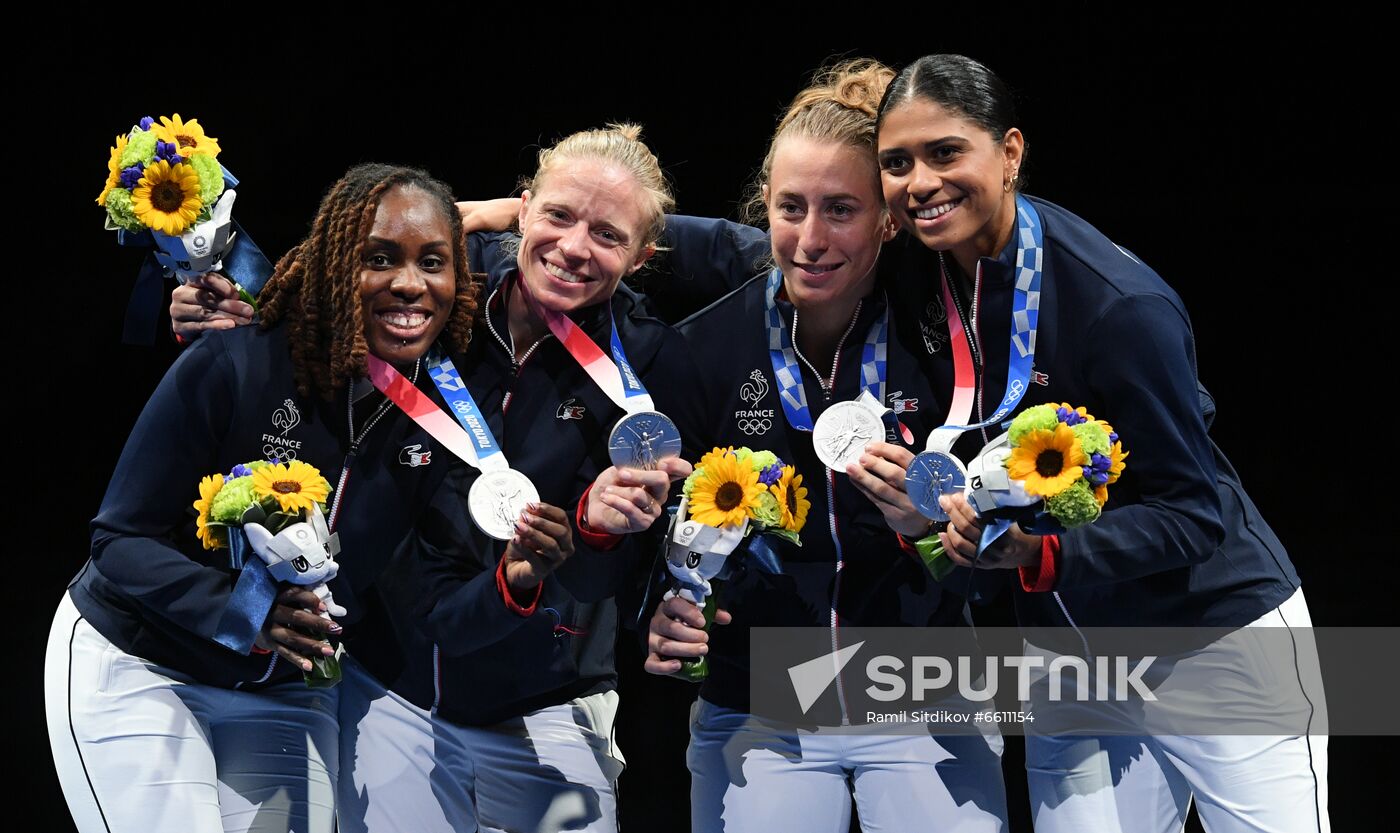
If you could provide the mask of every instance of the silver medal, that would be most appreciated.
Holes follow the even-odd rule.
[[[483,471],[473,484],[468,494],[468,509],[475,524],[494,539],[509,540],[515,536],[515,524],[528,503],[539,502],[539,494],[527,476],[516,470],[507,468],[490,471]]]
[[[924,516],[934,521],[945,522],[950,518],[939,505],[939,498],[943,495],[963,492],[966,482],[966,470],[960,460],[948,453],[940,451],[924,451],[916,456],[907,470],[905,482],[906,491],[916,509]]]
[[[848,464],[857,462],[868,444],[885,439],[885,429],[882,420],[865,404],[857,400],[836,403],[827,408],[817,419],[812,431],[813,443],[818,458],[831,470],[844,473]]]
[[[680,434],[674,423],[664,414],[654,411],[642,411],[626,415],[616,423],[610,435],[608,447],[610,460],[614,466],[647,470],[654,470],[662,459],[679,456],[682,448]]]

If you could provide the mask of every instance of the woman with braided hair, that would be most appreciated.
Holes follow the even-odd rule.
[[[364,378],[376,362],[392,367],[434,396],[421,364],[435,341],[458,353],[468,345],[477,302],[450,189],[421,170],[363,164],[348,171],[325,195],[308,237],[283,257],[261,295],[262,325],[208,333],[173,364],[132,430],[93,526],[92,555],[69,587],[50,631],[45,684],[51,744],[69,808],[82,831],[332,831],[338,760],[337,688],[309,688],[300,677],[313,658],[334,654],[330,639],[352,636],[380,605],[376,583],[443,466],[430,466],[435,443]],[[339,540],[340,572],[331,585],[336,602],[348,612],[337,621],[321,616],[326,606],[305,587],[282,588],[265,619],[256,608],[246,613],[254,647],[245,653],[229,648],[224,637],[238,575],[221,552],[201,549],[190,504],[200,477],[266,458],[301,461],[319,468],[335,486],[328,521]]]

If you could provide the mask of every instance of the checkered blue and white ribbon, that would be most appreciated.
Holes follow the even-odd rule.
[[[1027,198],[1017,195],[1017,233],[1016,278],[1013,298],[1011,344],[1005,393],[993,414],[983,421],[975,424],[964,424],[971,414],[971,398],[966,398],[965,413],[950,413],[946,424],[932,432],[927,445],[928,450],[949,450],[961,433],[1000,422],[1010,415],[1024,396],[1030,380],[1036,344],[1044,252],[1043,227],[1037,212]],[[945,286],[949,278],[943,274]]]
[[[781,272],[775,268],[770,272],[765,295],[770,358],[784,412],[791,426],[800,431],[812,431],[813,421],[802,383],[802,376],[795,350],[775,298],[783,280]],[[884,314],[868,334],[862,352],[861,385],[883,405],[885,401],[889,322],[889,307],[887,302]]]

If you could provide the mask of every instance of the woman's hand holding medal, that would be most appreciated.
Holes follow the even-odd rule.
[[[913,453],[897,445],[878,441],[866,446],[857,463],[848,464],[845,470],[852,483],[882,512],[889,528],[906,538],[917,538],[927,533],[931,522],[915,508],[905,488],[906,470],[914,458]]]
[[[531,591],[573,554],[574,546],[568,514],[560,508],[544,503],[531,503],[515,522],[515,534],[508,543],[503,557],[505,577],[512,591]]]
[[[590,489],[584,515],[589,530],[612,534],[625,534],[646,530],[661,516],[669,495],[671,484],[688,477],[692,470],[691,464],[680,457],[667,457],[657,461],[657,469],[648,470],[613,466],[601,472]]]

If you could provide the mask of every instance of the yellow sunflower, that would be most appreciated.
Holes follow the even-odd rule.
[[[699,472],[692,486],[689,499],[689,517],[701,523],[718,527],[743,523],[751,508],[766,489],[758,480],[759,473],[750,466],[739,462],[733,455],[716,449],[702,459]]]
[[[179,236],[192,225],[202,208],[198,175],[192,166],[182,163],[171,166],[166,160],[157,160],[148,165],[132,195],[132,208],[139,220],[150,228],[172,236]]]
[[[1100,509],[1105,505],[1108,495],[1106,485],[1101,485],[1094,488],[1094,496]]]
[[[294,460],[287,463],[261,467],[253,471],[253,494],[260,500],[267,497],[276,498],[282,511],[295,512],[312,508],[313,504],[324,504],[329,494],[329,484],[317,468],[300,461]]]
[[[114,146],[111,150],[111,155],[109,159],[109,175],[99,196],[96,201],[98,205],[105,206],[108,193],[119,184],[121,171],[120,160],[127,143],[127,136],[123,134],[116,137]]]
[[[160,116],[160,124],[153,124],[151,128],[159,140],[176,144],[180,156],[187,158],[197,151],[212,158],[217,157],[220,151],[217,138],[206,136],[196,118],[185,123],[177,112],[173,117]]]
[[[802,476],[797,474],[794,466],[784,466],[781,470],[780,480],[771,487],[771,491],[778,500],[781,513],[781,528],[799,533],[805,524],[812,502],[806,499],[809,490],[802,485]]]
[[[1116,483],[1125,467],[1125,461],[1130,452],[1123,451],[1121,440],[1113,443],[1110,449],[1110,456],[1111,462],[1107,484]]]
[[[214,530],[209,527],[210,511],[215,497],[221,489],[224,482],[222,475],[215,474],[204,477],[199,484],[199,490],[200,498],[193,502],[193,507],[197,512],[197,534],[201,543],[206,550],[216,549],[219,545]]]
[[[1019,447],[1013,449],[1006,463],[1008,474],[1015,480],[1022,481],[1028,494],[1044,497],[1055,496],[1083,476],[1082,466],[1086,464],[1086,457],[1072,430],[1061,422],[1052,430],[1032,430],[1025,435]]]

